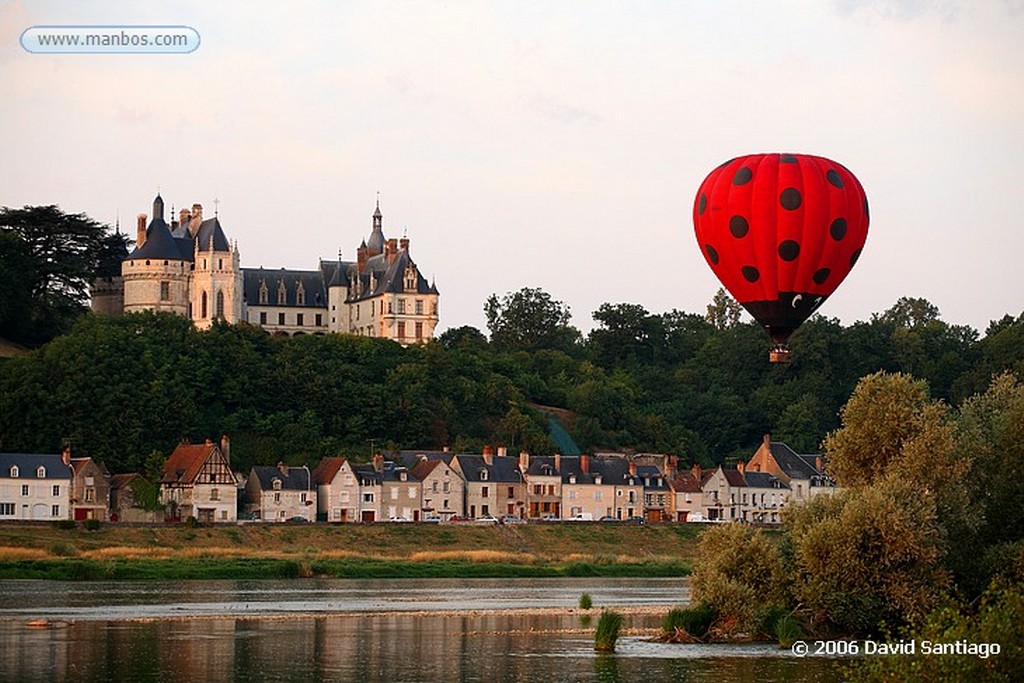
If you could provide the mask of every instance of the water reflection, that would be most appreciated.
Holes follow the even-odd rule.
[[[6,583],[0,589],[0,681],[162,681],[229,681],[243,683],[262,681],[364,681],[372,683],[407,681],[554,683],[573,681],[812,681],[830,678],[831,663],[796,660],[769,646],[702,647],[665,645],[634,637],[621,637],[616,655],[595,655],[592,634],[581,627],[579,615],[563,611],[527,614],[478,612],[479,598],[502,590],[507,607],[533,606],[532,600],[554,600],[554,594],[564,594],[562,606],[573,606],[582,586],[576,581],[509,587],[508,582],[457,583],[459,597],[451,597],[455,587],[414,583],[393,587],[397,594],[419,593],[413,604],[463,605],[466,609],[429,612],[357,610],[329,615],[204,616],[176,619],[75,618],[57,629],[32,630],[22,616],[42,611],[61,613],[53,592],[72,591],[67,609],[111,609],[120,614],[131,606],[148,608],[143,602],[164,600],[161,609],[186,605],[237,604],[239,589],[251,600],[271,605],[280,601],[254,599],[256,595],[272,596],[279,585],[188,586],[177,602],[147,594],[147,587],[115,584],[93,593],[92,603],[79,592],[89,584],[55,585],[48,595],[33,584],[18,598]],[[649,590],[638,582],[590,581],[584,584],[599,606],[618,599],[628,603],[636,591]],[[626,628],[656,627],[661,613],[627,615]],[[299,591],[362,591],[362,586],[291,585]],[[677,604],[679,582],[663,585],[664,605]],[[428,590],[447,594],[429,597]],[[660,604],[648,595],[646,604]]]

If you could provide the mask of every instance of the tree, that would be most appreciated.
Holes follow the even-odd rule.
[[[711,303],[707,305],[705,320],[715,328],[720,331],[726,330],[736,326],[740,323],[742,308],[739,303],[728,294],[725,289],[720,287],[716,293]]]
[[[602,304],[593,314],[593,319],[600,324],[589,335],[588,346],[596,362],[607,368],[622,364],[649,364],[658,360],[665,348],[665,327],[663,317],[653,315],[640,305],[623,303],[614,305]]]
[[[468,325],[455,328],[451,328],[447,330],[439,336],[437,341],[445,348],[450,350],[457,349],[480,351],[487,349],[487,338],[476,328]]]
[[[86,309],[90,284],[100,270],[111,270],[118,254],[126,253],[127,237],[119,234],[108,234],[108,228],[82,214],[65,214],[56,205],[18,208],[0,207],[0,232],[16,236],[25,247],[16,246],[9,236],[0,245],[0,251],[6,261],[26,249],[32,265],[29,269],[21,262],[15,262],[15,275],[21,284],[13,290],[23,297],[25,286],[29,291],[29,327],[17,341],[35,344],[44,342],[68,330],[75,319]],[[27,304],[15,304],[16,309]]]
[[[0,338],[16,341],[26,340],[31,326],[33,286],[37,278],[34,260],[27,245],[17,233],[0,230]]]
[[[554,300],[547,292],[536,288],[524,288],[516,292],[507,294],[500,299],[493,293],[487,300],[484,308],[491,337],[491,342],[497,349],[505,351],[516,350],[535,351],[541,349],[554,349],[568,352],[574,349],[580,338],[580,332],[569,324],[571,317],[569,307],[562,302]]]

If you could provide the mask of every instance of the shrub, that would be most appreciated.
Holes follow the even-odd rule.
[[[75,557],[80,553],[76,548],[66,543],[55,543],[49,547],[50,554],[59,557]]]
[[[614,652],[619,633],[624,619],[620,613],[609,610],[603,610],[599,619],[595,635],[595,650],[603,652]]]
[[[592,608],[593,604],[592,599],[589,593],[584,592],[579,599],[579,608],[584,610],[588,610]]]
[[[70,519],[64,519],[53,522],[53,526],[58,529],[65,530],[71,530],[75,529],[77,525],[75,521]]]
[[[100,520],[91,518],[84,520],[83,525],[84,529],[88,531],[96,531],[100,529],[102,525]]]
[[[676,636],[680,630],[691,636],[699,639],[706,636],[716,617],[716,612],[711,606],[705,603],[700,603],[689,608],[673,608],[662,620],[661,627],[666,636]]]
[[[791,614],[784,614],[775,621],[774,628],[774,634],[777,639],[780,646],[784,648],[791,648],[796,641],[803,639],[806,635],[801,621]]]

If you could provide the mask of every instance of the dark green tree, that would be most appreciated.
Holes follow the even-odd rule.
[[[492,344],[501,351],[553,349],[569,352],[575,349],[580,339],[580,332],[570,324],[571,315],[569,306],[552,298],[550,294],[538,288],[524,288],[516,292],[507,294],[500,298],[493,294],[487,299],[484,308]]]

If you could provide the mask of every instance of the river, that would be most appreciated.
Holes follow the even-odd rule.
[[[386,683],[413,681],[506,682],[621,681],[818,681],[836,678],[833,661],[801,660],[773,645],[675,645],[652,642],[649,636],[667,610],[688,601],[688,587],[684,579],[344,580],[309,580],[282,581],[92,582],[4,581],[0,586],[0,681],[26,683],[38,681],[207,681],[211,682],[302,681],[360,681]],[[612,656],[594,653],[592,629],[603,606],[617,609],[626,615],[625,632]],[[581,593],[590,593],[595,607],[587,613],[576,607]],[[35,620],[46,620],[45,628],[30,628]]]

